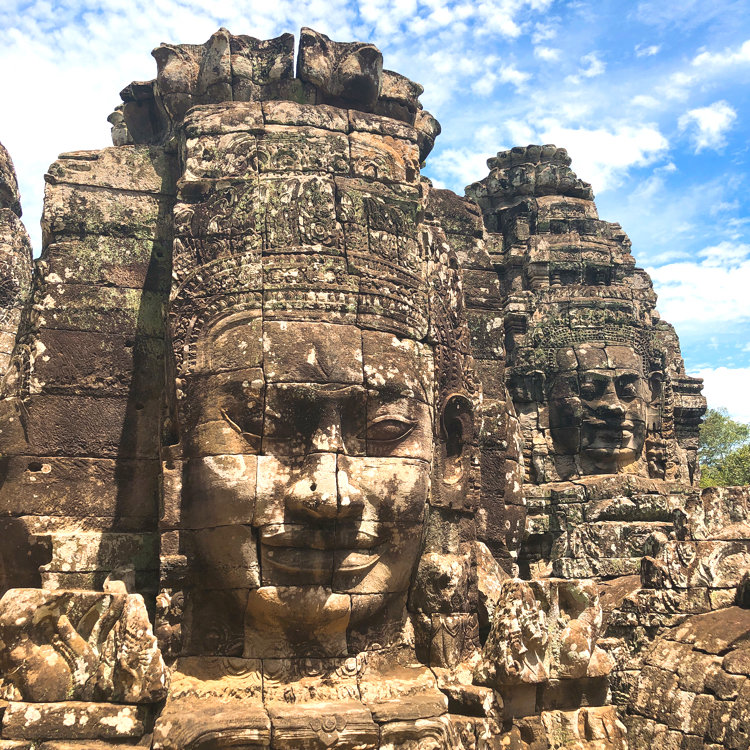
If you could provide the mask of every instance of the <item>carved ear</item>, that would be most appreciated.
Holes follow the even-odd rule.
[[[654,402],[660,399],[662,394],[664,378],[664,374],[660,371],[652,371],[649,376],[649,385],[651,392],[651,400]]]
[[[660,432],[662,428],[663,394],[664,392],[664,374],[660,371],[652,371],[649,376],[649,380],[650,398],[648,404],[648,420],[647,429],[656,432]]]
[[[546,400],[545,395],[546,377],[544,372],[540,370],[530,372],[527,378],[527,385],[529,393],[533,401],[540,403],[542,403]]]
[[[442,483],[448,485],[463,485],[463,480],[467,474],[471,455],[470,449],[474,439],[474,414],[473,405],[469,398],[462,394],[453,394],[446,399],[441,416],[441,433]]]

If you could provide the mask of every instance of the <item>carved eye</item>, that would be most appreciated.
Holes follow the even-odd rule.
[[[367,435],[368,439],[378,442],[391,442],[405,438],[413,431],[416,426],[416,422],[405,419],[401,417],[389,415],[386,415],[375,419],[368,424]]]
[[[580,396],[585,399],[595,399],[599,394],[601,390],[598,381],[586,381],[581,383],[580,388]]]
[[[621,382],[618,389],[620,398],[629,399],[633,399],[638,395],[637,392],[636,381],[627,381],[625,382]]]
[[[226,409],[221,408],[220,412],[223,418],[227,421],[231,428],[248,441],[256,441],[261,438],[262,428],[262,416],[253,414],[248,416],[247,420],[243,420],[242,426],[236,421],[230,417]]]

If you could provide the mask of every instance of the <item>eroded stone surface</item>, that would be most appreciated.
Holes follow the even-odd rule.
[[[632,744],[638,748],[667,738],[677,746],[709,747],[713,745],[737,750],[750,746],[750,660],[750,610],[732,607],[715,612],[693,616],[682,625],[666,632],[650,649],[632,694],[626,719]]]
[[[10,589],[0,601],[0,665],[11,699],[49,703],[60,701],[101,701],[131,703],[155,703],[167,695],[169,676],[154,637],[142,597],[138,594],[73,591],[44,591],[36,589]]]

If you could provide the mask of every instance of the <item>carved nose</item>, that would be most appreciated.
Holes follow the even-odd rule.
[[[305,460],[300,477],[291,487],[286,499],[286,505],[293,515],[320,520],[331,520],[336,517],[338,509],[338,497],[336,473],[336,453],[319,453],[308,456]]]
[[[346,470],[340,464],[339,456],[333,453],[322,453],[308,456],[305,460],[301,476],[292,486],[287,496],[286,505],[294,518],[323,521],[354,516],[361,512],[364,500],[362,491],[351,482]]]
[[[340,417],[336,410],[332,405],[321,414],[316,428],[312,436],[310,448],[311,452],[332,453],[343,452],[344,448],[343,444],[341,422]]]
[[[609,417],[621,417],[625,415],[625,409],[618,396],[614,392],[608,395],[609,397],[601,404],[600,409],[602,413]]]

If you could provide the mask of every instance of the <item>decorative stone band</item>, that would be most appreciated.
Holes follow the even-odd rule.
[[[348,258],[322,247],[304,247],[262,256],[256,251],[220,258],[199,267],[189,274],[173,293],[170,308],[170,323],[177,375],[181,377],[196,371],[196,344],[205,328],[227,314],[248,311],[258,311],[265,319],[297,321],[320,320],[358,325],[363,328],[391,332],[402,337],[420,340],[427,336],[429,324],[428,285],[424,274],[415,273],[382,259],[353,254]]]
[[[555,353],[558,349],[589,342],[630,346],[639,354],[643,361],[645,373],[655,370],[661,370],[664,366],[665,352],[657,347],[653,331],[644,328],[622,311],[610,310],[594,310],[582,317],[574,314],[581,311],[572,310],[534,327],[516,354],[516,367],[546,367],[550,370],[556,369]]]

